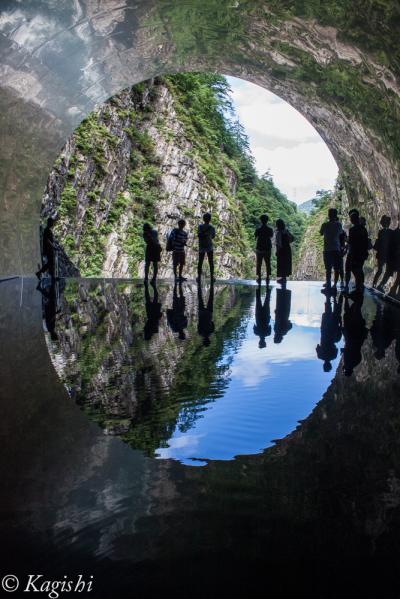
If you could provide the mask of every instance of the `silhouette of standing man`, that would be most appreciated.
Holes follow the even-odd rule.
[[[210,224],[211,218],[211,214],[206,212],[203,216],[204,223],[198,226],[199,255],[198,260],[198,271],[197,282],[200,283],[201,281],[202,269],[205,255],[207,254],[209,264],[211,281],[214,281],[214,269],[213,240],[215,237],[215,228]]]
[[[277,268],[277,282],[284,286],[286,285],[286,278],[292,274],[292,253],[290,245],[294,240],[293,236],[286,227],[285,222],[281,219],[277,219],[276,224],[276,246]]]
[[[253,328],[254,334],[260,338],[259,343],[259,348],[266,348],[266,337],[271,335],[272,330],[270,322],[271,318],[270,307],[270,289],[267,289],[264,302],[261,301],[261,288],[257,286],[256,295],[255,324]]]
[[[52,279],[54,279],[55,273],[55,249],[53,232],[52,230],[56,220],[50,217],[47,220],[47,224],[45,228],[43,233],[42,244],[42,253],[44,258],[46,258],[46,261],[43,265],[40,270],[36,272],[36,276],[40,279],[42,274],[47,271],[48,271]]]
[[[267,224],[269,219],[267,215],[264,214],[260,216],[261,225],[257,227],[255,231],[256,245],[256,271],[257,281],[260,285],[261,281],[262,262],[265,261],[266,269],[266,280],[268,285],[271,273],[271,260],[272,240],[274,233],[273,229]]]
[[[351,272],[354,276],[355,280],[355,289],[353,293],[356,294],[363,293],[364,283],[364,273],[363,269],[364,263],[368,256],[369,239],[367,230],[360,222],[358,211],[354,210],[350,212],[350,220],[352,224],[348,236],[348,253],[346,261],[346,280],[345,291],[348,292],[348,288],[351,276]]]
[[[326,287],[329,291],[331,287],[331,274],[333,268],[334,274],[334,287],[336,288],[339,277],[341,256],[341,237],[343,233],[342,225],[338,219],[337,210],[334,208],[329,208],[328,213],[328,221],[323,223],[320,229],[320,235],[322,235],[324,239],[324,249],[323,254],[326,277]]]

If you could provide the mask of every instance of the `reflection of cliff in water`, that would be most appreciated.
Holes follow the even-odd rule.
[[[177,425],[182,433],[191,427],[196,419],[200,417],[206,403],[211,402],[222,396],[229,379],[229,358],[243,339],[247,315],[253,298],[253,291],[250,287],[236,286],[219,286],[215,288],[212,317],[214,329],[207,347],[198,331],[198,295],[194,286],[186,285],[183,291],[185,298],[185,312],[188,322],[184,340],[177,341],[178,334],[173,331],[167,312],[173,308],[173,286],[161,285],[158,289],[158,302],[162,313],[157,325],[158,331],[148,339],[148,310],[146,313],[146,296],[143,284],[90,281],[82,282],[70,281],[64,291],[57,327],[58,341],[51,342],[50,350],[53,361],[59,374],[72,396],[94,420],[104,428],[107,434],[117,435],[136,448],[140,448],[151,456],[158,447],[164,447]],[[210,287],[205,287],[202,292],[205,307],[210,296]],[[154,299],[154,291],[149,288],[150,301]]]

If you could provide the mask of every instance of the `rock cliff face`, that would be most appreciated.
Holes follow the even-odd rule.
[[[126,91],[115,97],[84,121],[67,143],[49,176],[42,204],[42,216],[57,215],[56,234],[66,252],[84,276],[125,277],[143,275],[144,269],[141,228],[144,219],[156,224],[161,244],[165,245],[167,235],[179,218],[185,218],[189,235],[186,272],[192,277],[196,273],[197,246],[196,231],[203,212],[211,210],[217,231],[216,256],[217,274],[222,277],[243,275],[248,254],[243,238],[240,217],[240,203],[235,197],[237,177],[234,171],[226,164],[223,180],[218,184],[210,180],[175,108],[176,101],[166,82],[152,81]],[[164,278],[172,275],[171,255],[163,251],[159,274]]]

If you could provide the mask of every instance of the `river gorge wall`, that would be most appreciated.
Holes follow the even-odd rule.
[[[121,277],[143,276],[144,268],[141,229],[144,219],[156,224],[160,241],[165,248],[166,236],[180,218],[185,218],[189,235],[186,272],[191,276],[195,276],[197,241],[195,234],[203,212],[211,210],[217,231],[216,256],[217,273],[220,277],[237,276],[243,274],[250,250],[245,243],[240,217],[241,203],[235,196],[238,176],[227,164],[223,164],[221,180],[216,183],[207,174],[207,162],[196,151],[176,111],[174,98],[166,83],[153,81],[125,91],[104,105],[77,129],[65,146],[49,176],[42,204],[42,217],[57,216],[56,236],[83,276]],[[171,254],[163,251],[159,274],[164,278],[172,275]]]
[[[245,132],[239,122],[226,115],[231,102],[228,80],[219,75],[195,73],[157,78],[129,88],[102,105],[82,122],[69,139],[56,161],[48,179],[42,202],[42,219],[52,216],[56,218],[55,235],[64,251],[83,276],[124,277],[144,276],[144,243],[142,237],[143,222],[149,222],[156,228],[163,250],[159,272],[160,277],[173,276],[171,254],[165,251],[167,236],[180,218],[186,219],[188,234],[186,274],[191,277],[196,276],[197,256],[197,228],[204,212],[209,211],[216,230],[215,249],[216,275],[222,278],[254,276],[254,230],[263,212],[269,213],[272,222],[279,217],[284,218],[295,237],[294,250],[296,254],[303,233],[304,219],[295,206],[276,188],[271,177],[260,177],[256,172]]]

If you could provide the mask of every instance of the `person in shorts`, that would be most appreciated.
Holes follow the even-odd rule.
[[[183,270],[185,263],[185,249],[188,238],[188,233],[184,230],[187,222],[181,218],[178,222],[178,227],[172,230],[170,236],[173,249],[172,253],[174,277],[176,281],[182,282],[187,280],[183,275]],[[176,273],[179,272],[179,275]]]
[[[328,211],[328,221],[321,225],[320,232],[324,239],[324,247],[323,254],[326,277],[326,288],[331,289],[331,279],[332,269],[334,272],[334,287],[336,288],[338,282],[340,270],[340,262],[342,258],[341,247],[341,237],[343,233],[342,225],[338,219],[337,214],[337,210],[331,207]]]

